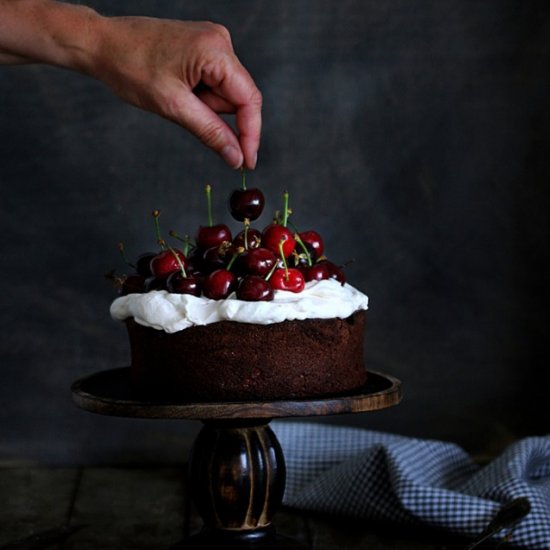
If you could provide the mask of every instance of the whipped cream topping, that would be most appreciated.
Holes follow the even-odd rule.
[[[274,300],[267,302],[263,301],[251,302],[237,299],[234,293],[224,300],[216,300],[184,294],[173,294],[163,290],[139,294],[131,294],[115,299],[110,308],[112,319],[123,321],[131,316],[139,324],[169,333],[177,332],[193,326],[209,324],[225,320],[245,323],[270,324],[291,320],[338,318],[346,318],[358,310],[366,310],[368,306],[368,297],[349,284],[331,279],[327,280],[307,282],[304,290],[300,293],[278,290],[274,291]]]

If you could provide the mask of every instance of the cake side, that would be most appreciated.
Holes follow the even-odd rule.
[[[131,377],[134,390],[140,393],[158,394],[188,401],[218,401],[295,399],[343,394],[358,389],[366,383],[367,375],[363,358],[365,318],[365,310],[359,310],[344,319],[309,319],[261,325],[224,321],[171,333],[140,325],[132,318],[126,319],[131,351]]]

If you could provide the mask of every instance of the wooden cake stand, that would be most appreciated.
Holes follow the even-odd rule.
[[[203,531],[175,545],[172,549],[223,548],[284,550],[303,548],[301,544],[276,533],[272,519],[283,498],[286,474],[283,452],[277,439],[269,424],[273,418],[319,416],[356,413],[378,410],[396,405],[401,401],[401,382],[397,379],[385,374],[370,371],[367,384],[358,391],[349,395],[300,400],[281,400],[265,402],[178,403],[170,401],[146,400],[133,396],[129,382],[129,367],[99,372],[77,380],[72,386],[73,399],[80,408],[99,414],[137,418],[201,420],[203,425],[194,442],[189,459],[189,473],[191,497],[203,521]]]

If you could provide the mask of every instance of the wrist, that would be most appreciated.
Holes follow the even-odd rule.
[[[93,62],[96,45],[95,34],[102,18],[98,13],[88,7],[47,0],[0,0],[0,59],[9,61],[10,57],[17,62],[41,62],[87,73]]]

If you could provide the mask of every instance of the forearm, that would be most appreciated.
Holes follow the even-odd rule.
[[[47,0],[0,0],[0,64],[41,62],[83,72],[89,72],[93,57],[96,43],[94,37],[100,24],[102,17],[90,8]]]
[[[226,28],[210,22],[167,20],[145,17],[104,17],[88,7],[49,0],[0,0],[0,64],[39,62],[74,70],[98,79],[129,103],[173,121],[190,131],[204,143],[220,154],[227,164],[234,168],[244,166],[251,169],[255,167],[261,127],[261,95],[250,75],[236,57]],[[220,117],[220,113],[235,114],[237,132]]]

